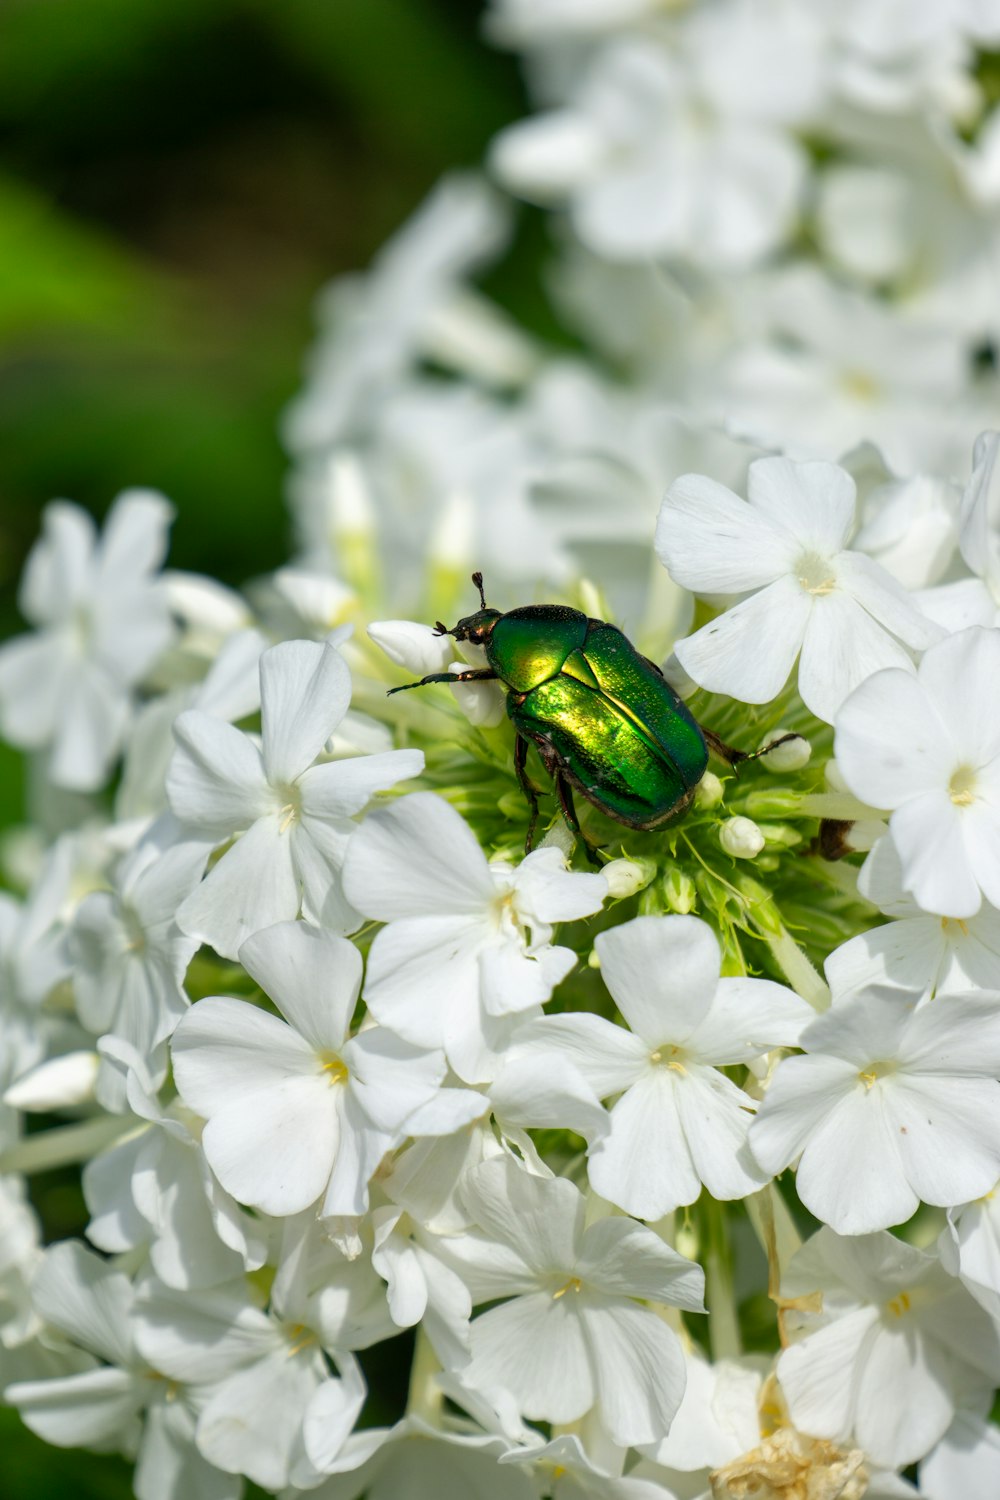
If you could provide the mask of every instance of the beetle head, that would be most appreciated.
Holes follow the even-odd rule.
[[[472,580],[480,595],[481,606],[480,610],[469,616],[461,618],[454,627],[450,630],[439,621],[435,625],[435,635],[451,635],[458,641],[468,641],[474,644],[483,645],[490,635],[502,612],[486,606],[482,574],[477,572],[472,575]]]

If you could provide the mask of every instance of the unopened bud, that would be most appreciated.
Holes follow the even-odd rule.
[[[368,628],[368,636],[393,662],[419,677],[446,670],[453,658],[452,644],[449,638],[438,634],[430,626],[407,620],[374,621]]]
[[[735,858],[753,859],[764,849],[764,837],[758,825],[750,819],[742,816],[736,816],[728,819],[721,824],[719,835],[720,844],[724,851]]]
[[[675,913],[685,915],[692,911],[697,901],[697,890],[694,882],[690,876],[675,866],[667,870],[663,878],[662,886],[665,903],[668,910]]]
[[[802,736],[796,734],[760,758],[763,766],[772,773],[794,772],[806,766],[811,756],[811,746],[809,741]],[[778,729],[761,744],[761,749],[791,732],[784,729]]]
[[[697,786],[694,799],[695,806],[702,810],[709,810],[720,805],[724,795],[724,788],[720,778],[710,771],[706,771]]]
[[[609,895],[614,899],[624,899],[633,895],[648,885],[656,873],[656,866],[652,861],[620,858],[611,861],[604,865],[601,872],[608,883]]]
[[[92,1051],[75,1051],[47,1060],[24,1075],[6,1090],[2,1101],[9,1106],[27,1112],[45,1112],[82,1104],[93,1099],[99,1061],[97,1053]]]

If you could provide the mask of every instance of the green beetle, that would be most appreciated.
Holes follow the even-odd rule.
[[[433,683],[500,681],[507,690],[506,709],[516,731],[514,758],[516,774],[531,809],[525,848],[530,853],[538,817],[538,798],[525,770],[529,742],[534,744],[553,781],[566,822],[582,838],[573,800],[574,789],[615,822],[640,830],[653,830],[687,809],[706,770],[710,748],[732,764],[755,758],[794,736],[786,735],[751,754],[732,749],[696,721],[655,663],[641,655],[618,627],[561,605],[526,606],[503,613],[486,605],[481,572],[471,576],[480,596],[481,610],[460,620],[452,630],[437,621],[435,632],[484,647],[487,668],[433,674],[389,691],[393,693]]]

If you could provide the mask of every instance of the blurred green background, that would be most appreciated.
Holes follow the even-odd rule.
[[[276,430],[280,411],[299,385],[317,290],[333,275],[363,266],[447,168],[476,165],[492,133],[525,110],[516,60],[483,44],[478,0],[5,0],[0,9],[0,638],[17,629],[16,582],[48,499],[75,499],[100,517],[123,486],[148,485],[164,490],[178,508],[170,562],[237,584],[286,560],[289,530],[283,500],[285,461]],[[132,1494],[128,1468],[119,1460],[49,1449],[25,1432],[14,1413],[0,1408],[0,1500],[112,1500]],[[49,1227],[73,1233],[81,1207],[75,1187],[54,1176],[33,1184]],[[21,817],[22,798],[19,756],[0,748],[0,827]]]

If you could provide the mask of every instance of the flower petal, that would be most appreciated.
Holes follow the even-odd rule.
[[[296,918],[302,898],[292,863],[290,838],[277,813],[258,819],[215,864],[201,884],[184,900],[176,915],[180,930],[209,944],[221,955],[234,959],[247,939],[260,930]]]
[[[251,738],[218,719],[195,709],[181,714],[173,725],[177,747],[169,766],[166,787],[172,811],[181,822],[218,842],[245,828],[274,806],[274,795],[267,784],[261,755]]]
[[[267,778],[274,786],[292,783],[315,760],[350,705],[351,676],[341,654],[328,644],[299,640],[281,642],[263,653],[260,660],[262,751]]]
[[[718,983],[721,957],[717,940],[709,926],[693,916],[643,916],[598,935],[594,945],[600,959],[602,977],[632,1030],[653,1048],[663,1042],[679,1043],[686,1040],[707,1015]]]
[[[240,947],[239,961],[276,1004],[286,1018],[316,1051],[340,1049],[348,1033],[361,984],[363,960],[354,944],[302,922],[286,922],[260,931]]]
[[[442,799],[430,793],[411,793],[389,807],[373,810],[352,840],[343,871],[346,896],[359,911],[383,921],[445,914],[479,914],[494,904],[496,889],[485,858],[473,833],[462,817]]]
[[[699,593],[740,593],[767,585],[791,570],[799,548],[794,537],[748,505],[724,485],[702,475],[685,474],[673,482],[662,504],[656,530],[656,552],[676,583]]]
[[[770,702],[784,687],[801,647],[813,601],[795,578],[786,574],[710,622],[693,635],[675,643],[675,653],[685,671],[698,685],[748,703]]]

